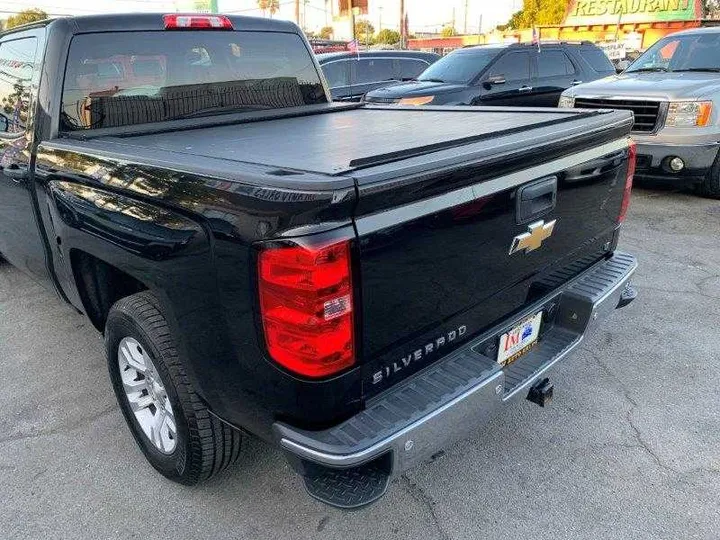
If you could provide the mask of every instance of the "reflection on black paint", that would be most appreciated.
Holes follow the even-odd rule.
[[[50,183],[50,190],[54,197],[60,218],[70,227],[81,230],[120,246],[129,251],[150,259],[161,260],[169,258],[191,242],[193,238],[201,229],[191,221],[161,208],[130,199],[107,191],[103,191],[76,183],[62,181]]]

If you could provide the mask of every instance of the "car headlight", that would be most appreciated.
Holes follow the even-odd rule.
[[[574,108],[575,98],[574,96],[568,96],[562,95],[559,99],[558,106],[560,108]]]
[[[712,111],[712,101],[697,101],[695,102],[670,102],[666,121],[664,125],[674,127],[704,127],[709,125]]]
[[[398,103],[400,105],[410,105],[419,106],[427,104],[432,102],[435,96],[423,96],[421,97],[402,98]]]

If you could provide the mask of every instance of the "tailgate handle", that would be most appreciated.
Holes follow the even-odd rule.
[[[533,220],[549,212],[555,208],[557,195],[557,177],[553,176],[532,182],[518,189],[516,195],[516,220],[517,224],[523,224]]]

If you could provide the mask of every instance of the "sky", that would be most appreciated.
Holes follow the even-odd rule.
[[[40,8],[52,15],[71,14],[75,15],[119,12],[148,11],[152,12],[175,11],[175,3],[171,0],[96,0],[82,2],[78,0],[0,0],[0,17],[5,18],[13,12],[34,7]],[[409,19],[411,31],[435,31],[452,22],[454,13],[456,28],[462,32],[465,26],[464,15],[466,0],[445,0],[441,2],[430,0],[406,0],[406,9]],[[522,0],[467,0],[468,10],[467,29],[469,33],[477,33],[482,14],[482,29],[486,31],[506,22],[512,12],[521,8]],[[383,28],[399,28],[399,0],[370,0],[371,12],[367,19],[377,28],[381,24]],[[312,30],[318,29],[326,24],[326,0],[307,0],[305,7],[301,7],[301,13],[305,13],[308,28]],[[261,15],[261,11],[257,8],[257,0],[218,0],[220,12],[250,15]],[[294,19],[294,0],[281,0],[281,11],[274,17],[289,19]]]

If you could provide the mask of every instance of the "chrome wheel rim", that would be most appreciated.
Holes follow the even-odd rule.
[[[162,380],[149,354],[141,344],[133,338],[127,337],[120,341],[118,349],[118,361],[124,392],[136,420],[144,433],[156,449],[165,454],[172,454],[177,444],[177,429],[171,404]]]

